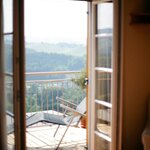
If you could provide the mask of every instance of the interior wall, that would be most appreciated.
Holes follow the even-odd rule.
[[[130,12],[143,11],[144,1],[142,0],[124,0],[122,4],[122,25],[123,53],[123,69],[122,67],[123,73],[123,109],[123,129],[122,146],[122,150],[139,150],[143,149],[142,143],[141,140],[141,135],[145,125],[146,121],[147,113],[146,115],[148,97],[150,94],[150,24],[130,24],[130,20],[131,20],[130,16]]]

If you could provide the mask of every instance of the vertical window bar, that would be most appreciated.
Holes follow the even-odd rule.
[[[6,134],[7,136],[6,131],[6,125],[5,110],[5,105],[4,90],[4,56],[3,58],[4,54],[3,51],[4,53],[3,41],[4,43],[3,38],[3,0],[1,0],[0,3],[0,88],[1,94],[0,107],[1,105],[0,114],[0,149],[3,150],[7,149]]]
[[[14,103],[15,127],[15,149],[20,150],[18,149],[25,150],[26,150],[26,114],[25,95],[25,75],[24,77],[25,69],[25,59],[24,40],[24,0],[20,1],[21,0],[15,0],[13,4],[13,20],[14,40],[13,49],[15,50],[13,54],[13,62],[14,80]]]

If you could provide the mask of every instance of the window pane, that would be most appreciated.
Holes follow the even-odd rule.
[[[3,1],[4,5],[3,3],[4,7],[4,33],[13,32],[13,19],[12,21],[13,17],[13,1],[11,0],[5,0]]]
[[[102,3],[98,5],[97,8],[97,34],[104,33],[112,33],[113,23],[113,3]]]
[[[111,100],[111,73],[102,72],[98,71],[96,71],[96,86],[95,91],[96,99],[101,100],[107,102],[109,102],[110,104]]]
[[[111,109],[102,105],[98,104],[96,104],[96,124],[95,128],[97,131],[102,133],[110,137],[111,137]]]
[[[113,73],[112,69],[113,41],[113,3],[111,2],[102,2],[98,4],[97,4],[95,8],[96,8],[96,16],[95,43],[95,95],[95,149],[98,150],[110,150],[111,136],[111,130],[112,126],[111,124],[112,108],[111,91],[112,73]]]
[[[4,43],[5,57],[5,72],[10,73],[12,73],[13,69],[12,56],[13,58],[13,46],[12,48],[13,42],[12,44],[13,40],[12,42],[13,35],[5,35],[4,38]]]
[[[95,150],[110,150],[110,143],[107,141],[101,138],[97,135],[95,135]]]
[[[111,68],[112,58],[111,60],[112,54],[112,36],[110,35],[103,35],[105,36],[98,37],[96,40],[96,57],[97,55],[96,60],[96,67],[102,67]]]
[[[14,149],[14,111],[13,107],[14,109],[13,100],[13,64],[12,59],[13,55],[12,50],[13,52],[12,45],[12,40],[13,36],[11,35],[5,35],[4,38],[4,49],[5,55],[4,53],[5,57],[5,96],[6,112],[7,129],[7,135],[8,149]]]

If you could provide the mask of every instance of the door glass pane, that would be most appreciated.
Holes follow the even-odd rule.
[[[96,6],[97,13],[97,21],[96,32],[97,36],[96,43],[96,66],[99,67],[104,67],[111,68],[111,64],[112,60],[111,61],[112,49],[112,37],[113,19],[113,4],[111,3],[102,3]]]
[[[109,102],[110,104],[111,100],[111,73],[102,72],[100,71],[96,71],[96,84],[95,93],[96,91],[95,95],[97,100],[101,100],[107,102]]]
[[[12,37],[13,39],[13,35],[5,35],[4,38],[4,48],[5,52],[4,50],[5,54],[5,72],[10,73],[12,74],[13,70],[12,56],[13,54],[13,46],[12,48],[13,44],[12,41],[13,43],[12,39],[13,41]]]
[[[96,119],[95,117],[96,121],[96,124],[95,129],[99,132],[104,134],[110,137],[111,137],[111,109],[102,105],[98,104],[96,104]]]
[[[95,135],[95,150],[110,150],[110,142],[107,141],[103,139],[97,135]]]
[[[96,57],[97,55],[96,60],[96,67],[100,67],[111,68],[112,61],[111,57],[112,59],[111,55],[112,57],[112,35],[103,35],[97,38],[96,39]]]
[[[5,98],[6,110],[7,132],[7,137],[8,149],[14,149],[14,115],[13,94],[13,61],[12,63],[13,53],[13,36],[11,35],[5,35],[4,38],[4,47],[5,63]]]
[[[112,101],[111,97],[112,93],[111,87],[112,81],[112,75],[113,71],[112,69],[113,41],[113,3],[109,2],[103,2],[101,3],[100,3],[95,6],[96,16],[96,27],[95,32],[96,30],[95,37],[95,146],[96,150],[110,150],[111,138],[111,130],[112,124],[111,126],[112,106]]]
[[[13,19],[12,21],[13,15],[13,1],[11,0],[5,0],[3,1],[4,11],[4,33],[12,32],[13,30]]]
[[[113,3],[100,3],[102,4],[98,4],[97,7],[97,26],[96,28],[97,34],[107,34],[112,33],[113,23]]]

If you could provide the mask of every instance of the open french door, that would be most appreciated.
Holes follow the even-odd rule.
[[[13,57],[14,47],[14,38],[13,19],[13,4],[14,4],[13,0],[3,0],[3,7],[4,21],[3,26],[4,24],[3,33],[3,49],[4,59],[3,57],[4,63],[4,85],[5,89],[4,94],[5,92],[4,98],[5,106],[4,106],[6,114],[6,131],[7,145],[7,149],[14,149],[15,145],[15,135],[14,112],[14,103],[15,105],[14,98],[14,70],[13,61],[14,55]],[[9,133],[11,132],[8,130],[14,131],[14,132]],[[11,138],[11,143],[10,140],[10,136]]]
[[[93,0],[89,6],[90,14],[90,20],[89,25],[90,23],[90,49],[89,64],[90,68],[89,81],[89,114],[88,112],[89,118],[89,149],[100,150],[116,150],[116,139],[117,131],[116,127],[117,125],[116,121],[117,107],[117,53],[117,48],[116,28],[119,26],[113,26],[118,22],[114,23],[115,15],[116,13],[114,9],[116,6],[113,1],[109,0]]]
[[[25,106],[24,101],[25,103],[24,96],[24,34],[23,25],[24,27],[23,20],[23,1],[15,0],[1,0],[0,3],[0,89],[1,93],[0,108],[1,106],[0,113],[0,136],[1,134],[0,143],[0,149],[3,150],[9,149],[11,150],[15,149],[16,150],[25,149]]]

